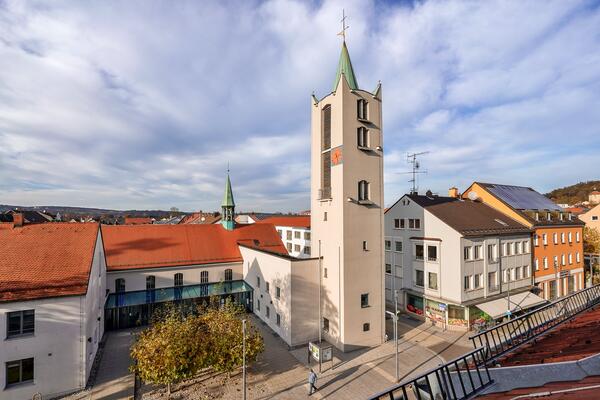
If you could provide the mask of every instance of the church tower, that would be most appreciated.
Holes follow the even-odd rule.
[[[228,170],[225,192],[222,204],[222,213],[221,222],[224,228],[228,230],[233,230],[235,226],[234,215],[235,209],[235,205],[231,185],[229,174]]]
[[[385,333],[384,318],[384,306],[383,215],[384,207],[383,184],[383,152],[381,83],[372,93],[359,88],[346,44],[344,39],[332,93],[319,100],[313,95],[311,105],[311,248],[313,258],[321,255],[321,326],[323,338],[343,351],[377,345],[383,342]]]

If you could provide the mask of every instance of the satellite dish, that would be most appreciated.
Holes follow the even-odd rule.
[[[475,191],[471,191],[470,193],[469,191],[468,197],[471,201],[475,201],[479,199],[479,197]]]

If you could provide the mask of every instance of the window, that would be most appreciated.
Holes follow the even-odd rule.
[[[543,260],[543,267],[544,269],[548,269],[548,261],[547,257],[544,257]]]
[[[294,251],[296,252],[300,252],[301,250],[301,246],[299,244],[295,244],[294,247]]]
[[[286,231],[287,236],[287,240],[292,240],[292,231],[290,230],[288,231]]]
[[[420,229],[420,219],[409,219],[409,229]]]
[[[256,279],[257,283],[257,288],[260,288],[261,286],[261,280],[259,276],[255,277],[258,279]]]
[[[432,246],[428,245],[427,247],[428,257],[428,261],[437,261],[437,246]]]
[[[362,243],[363,251],[368,251],[368,246],[367,241],[363,241]]]
[[[294,231],[294,238],[297,239],[301,239],[301,232],[299,231]]]
[[[183,286],[183,274],[181,273],[176,273],[174,276],[174,286]]]
[[[323,125],[322,136],[322,150],[327,150],[331,148],[331,105],[326,105],[322,111],[322,121]]]
[[[400,219],[400,227],[401,229],[405,229],[405,219]]]
[[[362,127],[357,128],[357,143],[358,147],[367,148],[369,147],[369,137],[368,130],[364,127],[360,126]]]
[[[539,244],[539,236],[536,234],[534,234],[534,246],[536,246],[536,248]]]
[[[559,266],[559,263],[558,256],[554,256],[554,266],[555,268]]]
[[[515,280],[517,280],[521,279],[521,267],[516,267],[515,270]]]
[[[465,290],[469,290],[471,285],[470,286],[471,281],[470,276],[465,276],[464,279],[464,288]]]
[[[555,280],[551,280],[550,282],[549,280],[549,300],[554,300],[557,296],[557,287],[556,282]]]
[[[464,249],[464,260],[471,260],[471,247],[467,246],[465,246]]]
[[[385,240],[385,250],[391,250],[391,241],[389,240]]]
[[[474,247],[474,259],[477,260],[483,259],[483,249],[482,245],[477,245],[475,246]]]
[[[522,254],[523,252],[523,243],[521,242],[517,242],[516,245],[516,252],[514,253],[518,254]]]
[[[502,252],[501,256],[506,256],[508,252],[508,245],[507,243],[503,243],[501,248]]]
[[[311,250],[310,246],[305,246],[303,252],[305,255],[309,255],[311,254]]]
[[[511,242],[509,246],[509,252],[508,256],[509,255],[513,254],[512,255],[516,254],[516,244],[515,242]]]
[[[580,232],[576,232],[576,242],[579,243],[580,241]]]
[[[280,238],[283,238],[283,234],[281,229],[280,231],[278,228],[277,232]]]
[[[420,219],[415,219],[415,229],[420,229]]]
[[[6,388],[16,384],[32,381],[34,377],[34,358],[28,358],[26,359],[6,362]]]
[[[271,307],[267,306],[265,308],[265,314],[268,320],[270,317],[270,308]]]
[[[558,244],[558,235],[559,234],[555,233],[553,235],[553,240],[554,244]]]
[[[323,318],[323,331],[325,332],[329,332],[329,320],[327,318]]]
[[[151,290],[155,289],[155,276],[151,275],[146,277],[146,290]]]
[[[370,197],[369,192],[369,188],[370,184],[366,181],[365,180],[361,180],[358,184],[358,200],[361,201],[365,201],[369,200]]]
[[[437,290],[438,289],[437,274],[438,273],[429,272],[428,275],[428,285],[429,289]]]
[[[224,272],[224,280],[227,281],[231,281],[233,277],[232,276],[232,269],[226,269]]]
[[[267,280],[265,283],[265,290],[268,294],[270,290],[270,284]]]
[[[323,221],[327,221],[327,212],[324,212],[324,214]]]
[[[539,260],[536,258],[534,261],[535,270],[538,271],[539,269]]]
[[[569,264],[573,264],[573,258],[572,253],[569,253],[568,256],[568,262]]]
[[[361,294],[361,308],[364,308],[369,307],[369,299],[368,294]]]
[[[487,248],[488,250],[488,260],[496,260],[496,245],[494,244],[488,244]]]
[[[286,244],[286,248],[288,252],[292,252],[292,243],[288,242]]]
[[[564,245],[565,241],[565,233],[563,232],[561,232],[561,243],[563,243]]]
[[[125,292],[126,288],[125,283],[125,279],[121,278],[119,278],[115,280],[115,290],[118,294],[119,293]]]
[[[527,264],[527,266],[523,266],[523,278],[527,278],[530,277],[530,268]]]
[[[279,299],[281,298],[281,292],[280,287],[276,286],[276,298]]]
[[[592,216],[591,219],[593,221],[597,221],[598,220],[598,216]]]
[[[307,241],[311,239],[311,233],[309,232],[304,232],[304,240],[308,240]]]
[[[257,311],[260,311],[261,306],[260,308],[261,302],[260,304],[260,299],[257,299]]]
[[[363,326],[363,331],[366,332],[370,330],[370,324],[368,323],[364,323]]]
[[[363,99],[359,99],[358,101],[357,99],[357,118],[366,120],[368,115],[367,116],[368,105],[367,101]]]
[[[523,244],[523,249],[524,253],[528,254],[529,252],[530,254],[530,242],[528,241],[524,241]]]
[[[395,241],[395,251],[398,252],[402,252],[403,250],[403,243],[400,241]]]
[[[418,260],[423,260],[424,258],[424,245],[422,244],[416,244],[415,247],[415,259]]]
[[[547,244],[547,234],[544,233],[542,236],[543,241],[543,245],[546,246]]]
[[[504,272],[504,282],[509,282],[511,279],[511,271],[510,269],[506,269]]]
[[[276,313],[276,325],[279,326],[280,326],[281,322],[281,318],[279,313]]]
[[[15,337],[25,335],[33,334],[35,329],[35,310],[22,310],[24,311],[7,312],[7,338]]]
[[[566,265],[566,258],[565,254],[562,254],[561,257],[561,265],[564,265],[562,266]]]
[[[326,266],[323,270],[324,276],[324,278],[327,278],[328,276],[327,271],[328,273]]]
[[[392,272],[391,269],[391,264],[387,264],[386,262],[385,267],[385,272],[389,274],[393,273]]]
[[[568,232],[568,242],[571,243],[572,243],[572,232]]]
[[[425,286],[424,285],[424,271],[420,270],[414,270],[416,271],[415,278],[415,285],[421,287]]]
[[[576,263],[580,263],[580,254],[578,251],[576,254]]]
[[[494,272],[489,272],[488,275],[488,288],[492,289],[496,288],[497,284],[497,274],[494,270]]]
[[[480,274],[475,274],[474,277],[474,283],[473,287],[476,289],[480,287],[481,285],[480,278]]]
[[[394,229],[400,229],[400,219],[394,219]]]

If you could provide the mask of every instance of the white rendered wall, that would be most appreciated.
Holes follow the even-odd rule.
[[[280,236],[284,245],[288,248],[288,243],[291,244],[291,250],[288,249],[288,253],[293,257],[302,258],[311,258],[311,243],[310,239],[306,240],[305,235],[307,232],[310,236],[310,229],[301,227],[281,226],[276,226],[277,231],[281,232]],[[295,238],[295,232],[300,232],[300,238]],[[291,239],[288,240],[288,232],[291,232]],[[296,246],[300,246],[300,250],[296,250]],[[305,251],[305,248],[308,248],[308,255]]]
[[[241,262],[230,263],[210,264],[188,266],[168,267],[138,269],[126,271],[108,271],[107,276],[107,286],[111,292],[115,292],[115,281],[120,278],[125,279],[125,287],[126,291],[146,290],[146,276],[155,276],[155,288],[174,287],[174,277],[176,273],[182,273],[184,280],[183,285],[193,285],[201,283],[200,277],[201,271],[208,271],[208,282],[213,283],[223,281],[225,277],[225,269],[232,269],[232,280],[243,280],[242,266]]]
[[[18,400],[31,399],[34,394],[40,392],[44,398],[75,391],[85,386],[86,378],[83,349],[84,322],[82,317],[85,310],[85,296],[70,296],[66,297],[19,302],[0,303],[0,365],[2,369],[0,373],[0,399],[5,400]],[[28,310],[35,309],[35,332],[33,336],[5,340],[7,329],[7,313],[13,311]],[[34,383],[15,386],[5,389],[6,381],[5,362],[34,357]]]

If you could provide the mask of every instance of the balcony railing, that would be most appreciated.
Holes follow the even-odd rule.
[[[484,357],[486,365],[526,343],[527,343],[551,329],[569,320],[574,316],[600,303],[600,285],[581,290],[516,318],[500,324],[470,337],[474,347],[485,349]]]
[[[482,362],[485,349],[480,348],[446,363],[415,378],[404,381],[397,385],[392,387],[369,398],[369,400],[399,400],[416,399],[421,400],[438,399],[459,400],[471,398],[493,383],[486,364]]]

